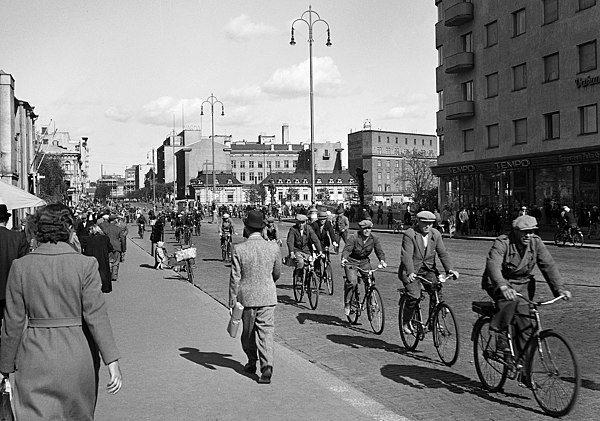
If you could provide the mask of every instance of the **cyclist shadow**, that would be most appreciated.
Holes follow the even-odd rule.
[[[139,267],[141,268],[156,269],[153,267],[155,266],[150,264],[144,263],[142,264],[140,264]]]
[[[308,321],[321,324],[335,326],[344,326],[349,323],[338,317],[325,314],[309,313],[298,313],[296,317],[299,323],[300,324],[304,324]]]
[[[296,302],[294,298],[293,298],[288,295],[277,295],[277,302],[281,304],[287,305],[295,307],[299,309],[308,310],[309,306],[307,302],[307,298],[305,297],[302,302],[298,303]]]
[[[543,412],[532,407],[522,405],[518,403],[505,400],[500,398],[503,395],[508,398],[524,400],[531,400],[529,397],[518,394],[503,392],[489,393],[482,388],[480,383],[465,376],[449,371],[434,368],[411,365],[387,364],[382,367],[380,371],[383,376],[400,384],[420,390],[427,389],[446,389],[452,393],[459,394],[463,394],[467,393],[500,405],[523,410],[539,414],[543,414]]]
[[[217,370],[217,367],[229,368],[242,375],[254,379],[258,376],[255,374],[248,373],[244,371],[244,366],[238,361],[231,359],[232,354],[225,354],[214,352],[203,352],[196,348],[188,347],[183,347],[178,350],[182,352],[180,356],[209,370]]]

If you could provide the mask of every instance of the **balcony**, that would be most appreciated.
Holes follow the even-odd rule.
[[[456,4],[445,9],[445,26],[459,26],[472,20],[473,18],[473,4],[469,2],[461,2]]]
[[[451,103],[446,105],[445,109],[446,113],[446,120],[457,120],[462,119],[469,118],[474,116],[474,101],[468,101],[464,100]]]
[[[470,52],[461,52],[448,57],[445,60],[445,73],[459,73],[467,71],[472,69],[474,65],[474,53]]]

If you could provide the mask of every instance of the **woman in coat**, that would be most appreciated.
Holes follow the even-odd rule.
[[[0,373],[6,378],[14,372],[13,382],[15,415],[17,419],[30,421],[56,419],[93,420],[98,390],[99,352],[108,369],[110,379],[107,388],[109,393],[117,393],[123,383],[118,361],[119,355],[115,343],[102,291],[97,259],[77,253],[68,243],[74,217],[69,208],[61,204],[51,204],[38,211],[34,218],[35,234],[41,245],[33,252],[13,262],[9,275],[6,291],[6,303],[0,351]]]
[[[101,281],[101,289],[103,293],[110,293],[112,289],[111,273],[109,259],[109,253],[115,251],[109,238],[96,224],[89,226],[88,235],[81,237],[82,253],[87,256],[94,256],[98,262]]]

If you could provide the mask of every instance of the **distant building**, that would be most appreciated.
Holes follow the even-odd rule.
[[[241,204],[245,202],[245,197],[242,184],[232,173],[220,172],[215,174],[215,191],[213,195],[213,176],[212,172],[206,173],[201,171],[198,175],[190,180],[188,198],[192,198],[202,204],[211,204],[215,201],[220,204]]]
[[[110,189],[109,199],[115,200],[125,198],[125,177],[117,174],[112,175],[102,175],[101,178],[97,180],[96,184],[96,188],[102,185],[107,185]]]

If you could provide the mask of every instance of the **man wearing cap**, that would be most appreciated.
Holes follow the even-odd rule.
[[[124,230],[117,225],[117,216],[113,214],[109,216],[108,222],[101,225],[102,230],[109,238],[113,247],[113,251],[109,253],[109,260],[111,271],[111,277],[112,281],[117,281],[118,279],[119,266],[121,261],[121,255],[126,249],[126,235]]]
[[[570,208],[565,205],[561,214],[561,228],[563,232],[566,230],[570,237],[571,233],[572,235],[572,230],[577,228],[576,220]]]
[[[339,206],[336,211],[335,227],[335,231],[337,235],[337,242],[341,244],[342,239],[346,245],[348,240],[349,220],[345,215],[343,206]]]
[[[230,215],[225,212],[222,216],[222,222],[219,226],[219,230],[220,242],[222,248],[225,243],[226,239],[229,234],[230,238],[235,234],[236,234],[235,229],[230,219]]]
[[[387,266],[385,259],[385,254],[377,237],[373,236],[371,232],[373,225],[372,221],[366,219],[359,222],[359,230],[357,234],[350,236],[342,252],[341,263],[345,270],[346,278],[344,289],[344,308],[346,316],[350,315],[350,301],[354,287],[356,286],[358,278],[358,273],[357,266],[366,271],[371,270],[370,255],[374,249],[377,257],[383,267]]]
[[[266,221],[266,224],[262,232],[263,238],[268,241],[275,241],[279,246],[283,245],[279,237],[279,233],[277,225],[275,223],[275,217],[269,216]]]
[[[290,259],[295,260],[295,268],[293,276],[300,279],[303,275],[304,263],[315,250],[319,255],[322,251],[321,244],[315,232],[307,222],[308,219],[306,215],[298,213],[295,218],[295,225],[290,228],[287,238],[287,243]]]
[[[417,302],[420,298],[422,285],[417,276],[418,275],[430,281],[435,282],[440,273],[436,265],[436,256],[438,257],[447,274],[453,274],[456,279],[460,274],[453,269],[453,265],[447,252],[440,233],[433,225],[437,218],[431,211],[421,211],[416,216],[416,225],[404,232],[401,250],[401,260],[398,273],[399,278],[403,284],[410,299],[407,304],[407,311],[412,312],[416,308]],[[423,286],[430,296],[430,306],[435,300],[433,287],[430,283]],[[411,326],[407,325],[401,327],[407,333],[411,333]],[[406,314],[404,320],[409,320],[412,315]],[[442,301],[441,289],[437,294]]]
[[[2,322],[6,301],[6,297],[5,293],[9,270],[14,260],[23,256],[29,252],[29,245],[24,231],[15,231],[9,230],[6,226],[11,215],[8,211],[6,204],[0,204],[0,327]]]
[[[233,308],[237,301],[244,306],[242,317],[243,328],[241,336],[242,347],[248,359],[244,369],[247,373],[255,374],[257,370],[257,363],[260,362],[261,375],[258,380],[259,383],[270,383],[273,370],[274,328],[274,314],[277,297],[275,283],[280,277],[281,269],[281,253],[278,245],[273,242],[265,241],[262,236],[262,232],[265,225],[262,212],[252,209],[244,221],[245,230],[248,234],[247,241],[233,246],[229,288],[229,307]]]
[[[331,223],[328,219],[328,215],[326,211],[319,211],[317,215],[317,220],[310,225],[320,242],[322,250],[329,250],[329,246],[337,247],[336,236],[333,227]],[[321,269],[320,260],[317,260],[315,266],[317,273],[321,273]]]
[[[482,287],[494,300],[499,310],[492,319],[489,327],[498,332],[502,333],[498,335],[497,348],[504,352],[508,347],[506,335],[506,328],[513,318],[515,312],[529,314],[527,302],[517,300],[516,293],[520,293],[529,298],[533,298],[535,291],[535,280],[531,274],[537,264],[543,276],[555,296],[564,295],[569,299],[572,294],[566,289],[562,281],[556,264],[542,240],[535,232],[537,228],[537,220],[533,217],[526,214],[515,219],[512,223],[512,231],[507,235],[501,235],[495,239],[486,259],[486,266],[482,279]],[[529,319],[515,318],[517,328],[521,331],[530,325]]]

